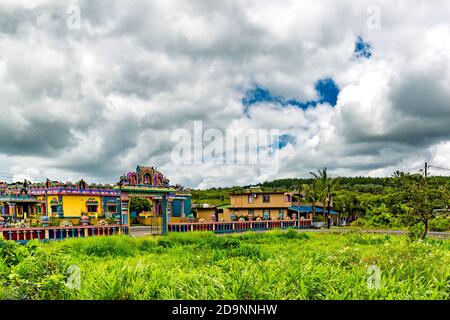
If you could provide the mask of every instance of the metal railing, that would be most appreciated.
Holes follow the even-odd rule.
[[[20,242],[27,242],[36,239],[44,241],[49,240],[61,240],[69,238],[74,238],[98,236],[106,236],[118,234],[128,234],[128,225],[105,225],[103,226],[57,226],[43,227],[21,228],[0,228],[0,239],[2,239]]]
[[[203,231],[212,231],[218,233],[226,233],[248,231],[252,230],[257,231],[276,229],[297,228],[311,228],[312,226],[311,220],[306,219],[302,220],[278,220],[256,221],[245,221],[223,222],[192,223],[172,223],[168,225],[168,232],[180,232]]]

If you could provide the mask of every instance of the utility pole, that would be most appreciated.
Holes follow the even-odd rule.
[[[328,211],[327,218],[327,227],[329,230],[331,226],[330,213],[330,202],[331,198],[330,189],[330,181],[328,181],[327,192],[327,207]]]
[[[428,172],[428,164],[429,163],[425,162],[424,174],[425,178],[427,178]]]
[[[297,211],[298,227],[300,227],[300,196],[301,186],[299,186],[298,189],[298,196]],[[294,195],[295,197],[295,194]]]

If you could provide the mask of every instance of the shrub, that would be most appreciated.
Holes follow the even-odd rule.
[[[345,238],[346,237],[348,246],[349,245],[355,244],[368,245],[375,245],[382,244],[389,241],[391,237],[388,235],[383,235],[379,236],[379,235],[364,234],[360,232],[356,231],[352,231],[350,232],[344,233]]]
[[[441,232],[445,231],[450,230],[450,219],[445,217],[437,217],[429,222],[429,229],[432,231],[436,231]]]
[[[169,239],[167,238],[161,237],[163,238],[158,239],[158,245],[164,248],[170,248],[174,247],[175,243]]]
[[[422,223],[418,223],[411,226],[410,226],[408,234],[408,238],[412,241],[417,240],[421,238],[424,232],[424,226]]]
[[[314,222],[324,222],[325,220],[324,216],[320,214],[318,215],[316,214],[313,219]]]
[[[267,258],[267,254],[263,253],[259,247],[252,245],[245,244],[231,249],[224,249],[216,251],[213,256],[213,260],[216,260],[232,258],[242,258],[259,260],[263,260]]]
[[[169,233],[169,235],[165,237],[170,241],[171,241],[175,244],[182,245],[199,244],[201,243],[206,239],[215,237],[215,236],[213,232],[188,232],[184,233]]]
[[[351,223],[351,226],[358,227],[364,227],[366,224],[366,220],[362,217],[359,218]]]
[[[215,237],[210,237],[205,239],[205,243],[212,249],[229,249],[238,248],[241,244],[238,238],[233,236],[213,236]]]
[[[8,267],[10,267],[19,263],[27,256],[29,255],[29,253],[27,249],[19,244],[12,241],[10,241],[0,240],[0,257]]]
[[[8,241],[1,243],[0,276],[0,299],[62,299],[68,297],[67,287],[65,285],[67,265],[66,259],[62,258],[61,254],[50,249],[46,250],[42,249],[36,241],[30,241],[26,246],[22,246],[13,242]]]
[[[83,238],[66,240],[64,243],[66,250],[91,256],[101,257],[112,256],[131,256],[136,254],[138,248],[136,244],[136,239],[126,236],[109,236],[107,237],[96,237],[90,238],[88,242]]]
[[[285,231],[281,230],[277,230],[269,231],[268,234],[273,237],[277,238],[288,239],[310,239],[310,236],[304,232],[300,232],[292,228],[290,228]]]

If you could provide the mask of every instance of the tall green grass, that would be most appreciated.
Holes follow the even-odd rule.
[[[208,232],[171,234],[165,237],[133,238],[125,236],[102,237],[69,240],[25,247],[3,242],[0,246],[0,299],[450,299],[450,241],[440,240],[429,240],[422,242],[410,242],[406,237],[365,234],[355,232],[343,234],[319,234],[277,230],[264,233],[248,233],[237,235],[218,236]],[[65,284],[69,276],[67,270],[70,265],[79,266],[81,273],[81,286],[77,289],[70,289]],[[368,276],[367,269],[371,265],[377,265],[381,271],[381,280],[379,289],[370,289],[367,285]]]

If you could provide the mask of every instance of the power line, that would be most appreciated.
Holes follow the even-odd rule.
[[[446,168],[437,166],[430,165],[427,167],[432,168],[434,168],[442,170],[450,171],[450,168]]]

